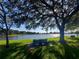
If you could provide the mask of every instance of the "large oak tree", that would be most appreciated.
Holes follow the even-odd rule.
[[[39,1],[35,0],[30,0],[30,2],[34,5],[36,13],[34,12],[35,13],[34,16],[35,17],[34,20],[35,20],[37,25],[40,26],[38,25],[42,26],[42,27],[47,29],[48,28],[53,28],[53,26],[57,26],[58,30],[59,28],[60,34],[60,41],[61,43],[65,43],[64,38],[64,31],[66,27],[65,27],[69,22],[73,22],[72,21],[71,17],[78,12],[79,8],[79,1],[77,0],[37,0]]]
[[[11,7],[8,6],[11,11],[9,16],[13,19],[18,26],[21,24],[26,24],[26,28],[28,29],[35,28],[40,26],[45,29],[52,28],[55,26],[59,29],[60,33],[60,41],[61,43],[65,43],[64,38],[64,33],[65,27],[69,22],[73,22],[72,21],[71,17],[78,12],[79,8],[79,1],[77,0],[16,0],[18,1],[14,0],[10,0],[8,1],[10,6]]]

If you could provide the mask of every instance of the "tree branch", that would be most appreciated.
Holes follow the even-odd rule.
[[[69,19],[75,14],[79,11],[79,5],[71,12],[73,13],[69,13],[69,15],[64,18]]]
[[[13,21],[8,28],[9,29],[12,27],[13,23]]]

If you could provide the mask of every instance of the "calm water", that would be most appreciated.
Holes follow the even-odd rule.
[[[30,34],[28,35],[20,35],[13,37],[9,38],[9,39],[13,39],[17,40],[22,39],[43,39],[50,38],[59,37],[61,35],[57,34]],[[72,35],[77,36],[77,34],[65,34],[65,36],[71,36]]]
[[[29,35],[19,35],[14,37],[8,38],[11,39],[16,39],[14,40],[18,39],[16,40],[23,39],[42,39],[49,38],[58,37],[60,35],[58,34],[55,35],[51,34],[31,34]]]
[[[20,35],[12,37],[10,37],[8,38],[14,40],[25,39],[43,39],[50,38],[59,37],[61,35],[57,34],[31,34],[27,35]],[[69,36],[73,35],[77,36],[77,34],[65,34],[65,36]]]

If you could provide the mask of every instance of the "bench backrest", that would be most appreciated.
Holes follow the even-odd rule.
[[[47,39],[41,39],[37,40],[33,40],[33,43],[40,43],[47,42]]]

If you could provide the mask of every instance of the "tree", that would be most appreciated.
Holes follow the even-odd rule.
[[[28,29],[35,28],[40,26],[47,30],[48,28],[52,28],[56,26],[57,26],[58,30],[59,28],[60,34],[60,41],[61,43],[65,43],[64,38],[64,33],[65,27],[69,22],[73,22],[72,21],[71,17],[78,12],[79,8],[79,1],[77,0],[72,0],[74,1],[70,0],[37,0],[39,1],[35,0],[26,0],[20,1],[22,0],[17,0],[19,2],[15,3],[17,1],[15,0],[12,1],[14,2],[11,2],[11,0],[9,0],[11,4],[13,3],[13,6],[17,5],[16,6],[18,10],[18,13],[12,13],[14,14],[10,15],[11,19],[12,17],[18,25],[25,23],[26,24],[26,28]]]
[[[6,41],[6,45],[7,49],[9,46],[9,41],[8,34],[9,30],[13,24],[13,22],[8,16],[9,14],[5,6],[5,2],[3,1],[1,2],[0,3],[0,29],[5,30],[4,33],[5,31]]]
[[[33,5],[34,3],[35,11],[38,13],[36,14],[34,19],[36,19],[34,20],[38,22],[36,24],[40,25],[45,28],[46,28],[46,29],[50,27],[51,29],[54,25],[57,26],[60,32],[60,41],[61,43],[65,43],[64,38],[64,34],[65,26],[70,22],[72,22],[71,17],[78,12],[79,8],[79,1],[77,0],[37,0],[39,1],[35,0],[30,0],[30,1]]]
[[[29,2],[25,0],[21,1],[23,0],[2,0],[2,2],[0,2],[0,27],[1,29],[5,29],[6,41],[6,47],[9,47],[9,42],[8,33],[13,24],[16,24],[18,28],[21,24],[24,24],[26,20],[27,20],[27,26],[25,27],[28,27],[29,25],[28,24],[32,21],[28,20],[27,19],[31,19],[33,17],[29,16],[32,14],[29,15],[28,13],[32,5],[28,3]],[[30,28],[31,27],[29,27],[29,28]]]

